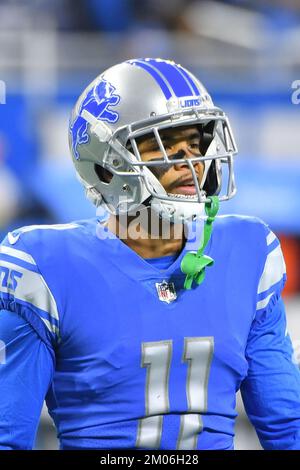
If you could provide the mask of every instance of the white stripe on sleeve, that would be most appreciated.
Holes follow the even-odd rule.
[[[36,264],[34,260],[31,255],[23,251],[15,249],[10,247],[4,246],[0,246],[0,254],[2,253],[19,259],[23,261],[27,262],[36,266]]]
[[[268,295],[265,299],[258,301],[256,306],[256,310],[259,310],[265,308],[268,304],[270,299],[274,293],[273,291],[272,293]]]
[[[276,235],[272,232],[270,232],[267,236],[267,243],[268,247],[276,238]]]
[[[258,290],[258,294],[267,291],[271,287],[282,279],[283,275],[286,271],[286,268],[281,249],[279,244],[273,251],[268,254],[262,275],[259,283]]]

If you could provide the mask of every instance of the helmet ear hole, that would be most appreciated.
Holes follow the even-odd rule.
[[[94,167],[96,173],[98,177],[102,183],[109,184],[113,176],[113,175],[110,171],[106,169],[102,166],[98,164],[95,164]]]

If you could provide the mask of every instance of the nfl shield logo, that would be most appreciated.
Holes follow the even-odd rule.
[[[159,299],[162,301],[169,303],[173,301],[177,298],[177,295],[175,289],[174,283],[170,282],[169,284],[166,280],[161,283],[155,283]]]

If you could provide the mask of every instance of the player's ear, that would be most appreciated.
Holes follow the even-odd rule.
[[[97,175],[102,183],[110,183],[111,179],[112,179],[113,175],[111,172],[100,165],[99,164],[95,164],[95,171]]]

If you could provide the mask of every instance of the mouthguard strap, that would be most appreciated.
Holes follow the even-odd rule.
[[[207,217],[204,225],[202,242],[197,252],[188,252],[183,258],[181,262],[181,270],[186,276],[184,284],[184,288],[188,290],[192,289],[193,281],[198,285],[203,282],[205,275],[205,268],[214,264],[214,260],[210,257],[203,254],[205,248],[211,236],[212,230],[212,226],[219,209],[219,200],[217,196],[210,196],[210,201],[205,203],[205,210]]]

